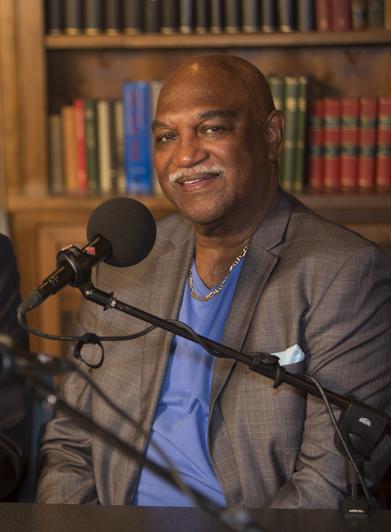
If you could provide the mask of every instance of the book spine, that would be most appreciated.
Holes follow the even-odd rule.
[[[116,100],[112,99],[108,101],[109,137],[109,168],[110,190],[112,194],[118,193],[118,177],[117,166],[118,168],[117,159],[117,152],[115,144],[116,142],[116,137],[115,110]]]
[[[82,98],[76,98],[74,102],[75,114],[76,145],[77,178],[78,192],[86,192],[88,187],[87,174],[86,144],[85,129],[85,125],[84,112],[85,114],[84,101]]]
[[[161,0],[145,0],[144,5],[144,31],[148,33],[159,33],[161,28]]]
[[[74,193],[78,191],[77,178],[76,135],[75,112],[74,105],[63,106],[61,110],[62,123],[63,129],[63,138],[64,168],[65,188],[68,193]]]
[[[240,10],[239,0],[225,0],[225,32],[231,34],[240,32],[241,27]]]
[[[210,30],[212,34],[223,33],[225,24],[224,19],[224,11],[223,0],[211,0],[210,10],[211,16],[211,21]]]
[[[103,7],[102,0],[84,0],[84,19],[85,23],[84,32],[88,35],[96,35],[102,32],[103,11]]]
[[[278,27],[278,20],[277,3],[273,0],[263,0],[261,5],[262,11],[262,31],[267,33],[276,31]]]
[[[129,35],[139,34],[142,30],[141,21],[141,4],[139,0],[124,0],[123,6],[123,10],[124,32]]]
[[[155,117],[158,99],[163,82],[158,80],[154,80],[150,82],[151,90],[151,118]],[[163,194],[157,174],[154,168],[152,170],[153,174],[152,181],[152,187],[154,195],[161,195]],[[153,135],[151,131],[151,148],[154,143]]]
[[[340,123],[341,113],[340,100],[333,98],[324,98],[324,130],[323,134],[324,144],[324,165],[323,169],[324,173],[324,189],[335,191],[339,190],[339,167],[340,145]]]
[[[49,185],[49,189],[51,194],[61,194],[65,192],[63,151],[63,132],[61,114],[49,115]]]
[[[260,25],[260,3],[256,0],[243,0],[242,7],[242,29],[244,33],[253,33],[259,31]]]
[[[98,134],[99,156],[99,173],[100,189],[102,193],[107,194],[111,192],[110,156],[110,142],[109,119],[109,105],[108,101],[102,99],[97,102],[97,114]]]
[[[351,0],[352,28],[356,30],[363,29],[367,27],[367,13],[366,6],[367,0]]]
[[[210,27],[210,16],[209,10],[210,6],[209,4],[209,0],[195,0],[195,18],[196,34],[204,34],[208,32]]]
[[[384,13],[384,27],[389,30],[391,30],[391,0],[385,0]]]
[[[51,0],[46,3],[47,30],[47,33],[54,35],[61,34],[65,28],[63,27],[64,21],[63,0]]]
[[[177,0],[162,0],[161,23],[161,33],[166,34],[172,34],[178,32],[178,16],[179,12]]]
[[[78,0],[64,0],[64,27],[66,35],[77,35],[81,34],[82,30],[82,19],[81,2]]]
[[[287,77],[284,78],[285,88],[285,102],[284,106],[285,110],[285,137],[282,152],[282,162],[281,185],[286,190],[293,190],[296,149],[296,138],[298,114],[299,81],[297,77]]]
[[[115,142],[115,150],[116,172],[117,179],[115,192],[120,195],[125,194],[126,188],[124,166],[124,117],[123,100],[114,100],[114,120]]]
[[[360,189],[365,190],[372,189],[374,185],[374,175],[375,167],[376,145],[377,121],[377,97],[360,97],[360,104],[359,137],[358,179],[358,185]]]
[[[359,121],[359,99],[353,99],[343,98],[341,101],[341,141],[340,164],[340,185],[342,190],[353,191],[357,189],[358,181],[358,143]]]
[[[188,34],[193,32],[194,28],[194,0],[179,0],[179,30],[181,33]]]
[[[375,182],[377,190],[386,191],[391,191],[391,98],[379,97],[377,143],[376,166]]]
[[[324,103],[323,99],[316,99],[311,102],[309,133],[309,156],[307,176],[308,185],[311,190],[318,191],[322,191],[324,184],[323,170],[324,162],[324,133],[323,129],[324,125]]]
[[[125,82],[123,87],[124,95],[125,153],[124,151],[125,165],[126,191],[132,194],[152,194],[152,169],[150,127],[150,116],[151,102],[150,86],[147,82],[139,81],[137,82]]]
[[[315,28],[314,0],[298,0],[297,5],[297,24],[298,30],[304,32],[313,31]]]
[[[109,0],[104,3],[104,13],[103,15],[105,32],[110,35],[115,35],[120,33],[120,29],[121,27],[120,23],[121,19],[120,6],[119,0]]]
[[[329,31],[332,29],[331,20],[331,4],[330,0],[316,0],[315,7],[315,23],[317,31]]]
[[[306,125],[307,103],[307,91],[308,81],[306,77],[300,76],[298,79],[299,84],[298,93],[298,106],[296,130],[296,144],[295,163],[293,179],[293,190],[297,192],[302,191],[305,179],[305,155]]]
[[[89,99],[85,99],[84,102],[85,137],[86,141],[87,175],[88,193],[97,194],[100,188],[99,185],[98,149],[97,120],[97,110],[96,101]]]
[[[294,30],[296,25],[295,22],[295,5],[293,0],[278,0],[279,27],[280,32],[290,32]]]
[[[352,29],[351,12],[351,7],[350,0],[331,0],[331,25],[333,30],[340,31],[344,31]]]
[[[268,81],[272,95],[274,104],[276,109],[284,113],[284,85],[283,78],[279,76],[269,76]]]
[[[367,22],[368,28],[384,28],[384,0],[367,0]]]

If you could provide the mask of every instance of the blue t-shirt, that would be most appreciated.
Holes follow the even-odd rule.
[[[208,450],[207,431],[212,374],[215,358],[195,343],[181,337],[175,336],[172,343],[170,357],[161,394],[152,429],[151,441],[162,449],[169,458],[185,483],[195,488],[217,504],[225,506],[225,499],[219,483],[211,464]],[[222,290],[207,302],[197,300],[192,297],[187,283],[178,319],[193,328],[198,334],[217,341],[221,340],[239,276],[243,260],[231,272]],[[137,506],[194,506],[193,502],[185,495],[150,472],[147,468],[143,468],[133,502]],[[204,296],[210,291],[199,277],[193,263],[193,284],[197,294]],[[147,457],[167,468],[160,455],[150,442],[147,451]]]

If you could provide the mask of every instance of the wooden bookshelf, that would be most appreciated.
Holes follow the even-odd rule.
[[[22,295],[26,294],[54,269],[56,251],[67,243],[85,243],[85,225],[92,210],[106,198],[102,196],[50,196],[48,192],[47,116],[75,97],[113,98],[119,96],[124,79],[162,79],[187,57],[216,51],[234,53],[252,62],[267,74],[286,75],[304,75],[316,80],[313,89],[315,96],[332,96],[389,95],[391,84],[391,30],[335,32],[228,34],[180,35],[141,34],[132,36],[121,34],[114,36],[47,36],[44,31],[43,0],[0,0],[0,145],[2,156],[0,174],[3,178],[5,193],[1,203],[9,213],[13,238],[22,279]],[[344,224],[391,250],[391,194],[303,194],[299,196],[307,205],[328,218]],[[74,318],[74,309],[79,299],[72,288],[52,298],[31,314],[31,324],[51,332],[70,331]],[[142,197],[157,218],[173,211],[171,205],[163,197]],[[34,340],[31,347],[54,352],[50,344]],[[64,347],[56,346],[55,351],[60,352]]]

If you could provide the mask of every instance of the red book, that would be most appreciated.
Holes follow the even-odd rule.
[[[76,158],[77,180],[78,192],[86,192],[88,187],[87,172],[86,140],[85,131],[85,119],[84,102],[82,98],[77,98],[74,100],[75,118],[76,150]]]
[[[331,0],[331,25],[333,30],[340,31],[344,31],[352,29],[351,4],[350,0]]]
[[[359,122],[359,98],[351,99],[345,98],[341,100],[341,142],[340,165],[340,184],[342,189],[349,190],[353,190],[357,188],[358,182],[357,176],[358,164],[358,144]]]
[[[332,27],[331,24],[331,4],[330,0],[316,0],[315,9],[315,26],[318,31],[330,31]]]
[[[307,175],[308,185],[312,190],[320,191],[323,187],[323,135],[324,103],[322,99],[317,99],[311,102],[311,106],[309,130],[309,152],[308,171]]]
[[[358,175],[358,185],[360,189],[367,190],[373,188],[375,175],[377,124],[377,97],[360,97],[360,104],[359,139]]]
[[[376,158],[375,181],[376,188],[379,190],[391,190],[391,97],[379,97],[378,102],[378,115],[377,138],[377,151]]]
[[[324,127],[323,131],[324,145],[324,163],[323,167],[324,177],[324,189],[336,191],[340,189],[339,173],[340,137],[341,103],[339,99],[329,98],[324,98]]]

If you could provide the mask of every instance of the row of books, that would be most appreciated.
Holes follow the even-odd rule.
[[[302,31],[333,31],[370,28],[391,28],[391,0],[143,0],[46,0],[47,33],[54,35],[58,34],[77,35],[81,34],[96,35],[101,33],[114,34],[161,33],[165,34],[178,33],[233,33],[272,32],[277,31],[288,32],[297,30]]]
[[[314,190],[349,191],[368,190],[391,191],[391,97],[362,97],[360,98],[326,98],[314,100],[311,104],[309,131],[309,152],[307,180],[309,187]]]
[[[160,194],[160,188],[153,171],[152,158],[152,140],[150,125],[161,83],[157,81],[149,82],[140,81],[132,82],[124,82],[122,99],[100,100],[77,98],[69,105],[62,107],[61,113],[49,115],[49,189],[52,194],[73,194],[77,193],[100,194]]]

